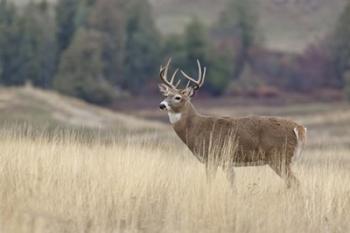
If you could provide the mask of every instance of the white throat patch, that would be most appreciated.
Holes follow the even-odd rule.
[[[181,119],[181,113],[176,113],[169,111],[168,112],[169,120],[171,124],[175,124],[177,122]]]

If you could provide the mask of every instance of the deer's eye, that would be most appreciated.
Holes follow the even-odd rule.
[[[181,97],[180,96],[175,96],[175,100],[179,100],[177,101],[181,100]]]

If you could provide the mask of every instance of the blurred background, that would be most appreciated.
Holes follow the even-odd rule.
[[[66,232],[260,232],[350,232],[350,106],[350,0],[0,0],[0,232]],[[165,64],[169,57],[173,58],[170,73],[178,67],[197,78],[197,57],[207,69],[206,83],[192,100],[201,113],[239,117],[253,114],[288,118],[308,127],[308,136],[304,156],[293,165],[293,170],[301,183],[301,189],[287,190],[269,167],[237,168],[237,192],[231,189],[223,172],[219,170],[216,182],[207,186],[204,168],[180,140],[170,125],[167,114],[158,110],[162,97],[158,89],[160,64]]]
[[[33,113],[33,118],[43,122],[44,116],[58,105],[53,103],[50,110],[43,110],[43,102],[25,103],[41,96],[41,101],[48,101],[50,95],[57,92],[65,96],[71,96],[93,104],[151,119],[166,119],[155,113],[160,99],[157,85],[159,68],[169,57],[173,58],[173,68],[178,67],[195,76],[197,57],[208,69],[207,80],[195,101],[207,106],[222,104],[226,106],[253,104],[282,105],[296,103],[343,103],[350,98],[350,2],[343,0],[184,0],[0,0],[0,72],[2,119],[23,118],[23,114]],[[21,113],[13,116],[15,106]]]

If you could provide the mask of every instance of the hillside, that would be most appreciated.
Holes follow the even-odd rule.
[[[331,1],[323,0],[256,0],[256,8],[259,15],[259,22],[262,37],[266,46],[273,49],[296,52],[303,50],[308,44],[323,37],[330,32],[338,16],[342,10],[347,0],[335,0]],[[150,0],[154,8],[154,12],[157,25],[164,34],[180,33],[188,22],[195,17],[199,18],[208,25],[213,24],[224,7],[227,0],[218,0],[214,1],[208,0]],[[11,0],[22,4],[30,1],[28,0]],[[50,2],[54,2],[58,0],[50,0]]]
[[[280,50],[294,51],[298,52],[305,48],[305,46],[315,40],[321,38],[331,30],[335,21],[343,8],[346,0],[336,0],[332,1],[322,0],[257,0],[256,9],[259,14],[259,23],[262,36],[267,47]],[[160,29],[165,33],[180,32],[187,23],[194,17],[200,18],[209,25],[213,23],[217,18],[219,13],[225,6],[226,0],[218,0],[214,1],[206,0],[150,0],[153,2],[157,23]]]
[[[102,129],[109,129],[133,131],[140,131],[150,129],[159,129],[163,128],[162,124],[135,118],[127,115],[114,112],[98,107],[91,105],[77,99],[63,96],[54,92],[46,91],[27,86],[20,88],[0,88],[0,125],[17,124],[29,124],[35,126],[47,127],[58,126],[73,128]]]

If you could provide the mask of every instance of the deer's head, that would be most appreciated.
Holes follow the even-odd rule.
[[[191,98],[195,93],[204,83],[206,72],[205,66],[202,71],[200,62],[197,59],[198,69],[198,79],[196,80],[188,75],[183,71],[181,69],[181,74],[188,80],[187,85],[183,88],[178,88],[181,82],[181,78],[175,85],[174,82],[179,69],[176,69],[172,76],[170,80],[167,77],[169,66],[172,59],[169,59],[165,67],[161,66],[160,71],[160,78],[162,82],[159,86],[160,91],[165,98],[160,104],[160,109],[165,110],[172,113],[180,113],[185,109],[186,103],[190,101]]]

